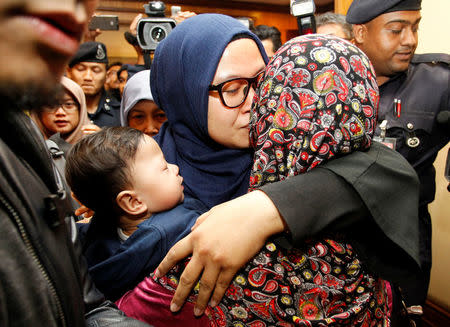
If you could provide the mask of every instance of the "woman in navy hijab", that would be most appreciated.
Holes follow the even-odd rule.
[[[248,136],[249,111],[254,93],[254,88],[246,88],[247,96],[239,107],[233,108],[225,107],[221,101],[219,92],[209,90],[210,85],[237,77],[252,78],[264,69],[267,59],[262,45],[258,38],[237,20],[227,16],[214,14],[204,14],[190,18],[183,22],[182,28],[175,28],[168,38],[160,43],[154,57],[150,80],[151,89],[155,101],[166,113],[168,121],[161,129],[156,138],[169,162],[176,163],[180,168],[180,175],[184,177],[185,194],[200,200],[209,208],[243,194],[247,192],[252,156],[253,152],[249,149]],[[251,49],[244,48],[240,51],[252,51],[236,65],[234,61],[225,72],[228,76],[214,76],[227,44],[239,37],[242,44],[250,44]],[[210,102],[217,103],[219,114],[211,116],[208,107]],[[222,94],[231,93],[223,87]],[[214,137],[217,133],[228,134]],[[259,57],[255,63],[254,57]],[[211,101],[210,94],[214,97]]]

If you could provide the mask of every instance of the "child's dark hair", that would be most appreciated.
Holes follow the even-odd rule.
[[[85,137],[72,146],[66,158],[66,168],[65,172],[67,181],[73,192],[79,201],[95,212],[96,224],[101,224],[104,232],[115,230],[119,221],[114,221],[122,211],[116,202],[117,195],[130,186],[130,161],[134,159],[139,145],[144,135],[141,131],[128,127],[105,127],[101,131]],[[107,219],[104,224],[98,220]]]

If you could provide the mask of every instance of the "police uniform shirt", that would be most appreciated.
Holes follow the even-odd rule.
[[[415,55],[407,71],[392,78],[380,86],[380,101],[378,119],[377,135],[381,134],[380,124],[383,120],[387,120],[387,129],[386,136],[396,139],[395,149],[403,155],[417,171],[421,184],[421,191],[420,198],[422,206],[433,201],[435,192],[435,172],[433,164],[439,150],[449,142],[450,131],[447,124],[439,124],[436,119],[439,112],[450,110],[450,55],[444,54],[426,54],[422,55]]]
[[[98,107],[96,112],[92,114],[90,112],[88,115],[90,120],[100,127],[111,126],[121,126],[120,121],[120,102],[114,98],[107,95],[107,94],[103,89],[102,94],[99,102]]]

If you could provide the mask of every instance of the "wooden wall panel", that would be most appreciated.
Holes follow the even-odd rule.
[[[273,5],[258,3],[247,3],[213,0],[202,0],[182,1],[172,0],[163,2],[166,4],[166,16],[170,16],[170,9],[172,5],[180,5],[183,11],[192,11],[198,13],[221,13],[236,17],[242,16],[247,17],[251,17],[256,25],[262,24],[275,26],[280,30],[283,43],[292,37],[298,35],[296,18],[289,14],[289,5]],[[144,13],[143,5],[149,1],[119,0],[100,0],[97,14],[114,14],[119,16],[120,27],[119,31],[105,31],[96,39],[106,44],[110,60],[120,60],[126,63],[134,63],[136,57],[134,49],[124,40],[123,33],[128,30],[129,25],[134,17],[139,13]],[[317,7],[317,13],[333,10],[333,2]]]
[[[335,0],[334,2],[335,4],[334,11],[337,13],[341,14],[346,15],[347,11],[351,4],[353,0]]]

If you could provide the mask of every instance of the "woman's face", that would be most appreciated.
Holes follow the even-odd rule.
[[[247,148],[250,146],[249,135],[249,128],[250,110],[255,90],[250,87],[247,97],[241,105],[232,109],[228,108],[223,104],[218,91],[210,91],[208,105],[208,132],[211,138],[218,143],[230,148]],[[265,69],[265,63],[256,43],[252,39],[244,38],[231,42],[226,48],[219,63],[213,80],[211,84],[216,85],[235,78],[249,78],[254,77]]]
[[[161,126],[167,119],[164,111],[159,108],[153,101],[147,100],[141,100],[131,109],[128,115],[128,125],[133,128],[137,129],[152,137],[157,134]]]
[[[45,107],[40,113],[40,119],[43,125],[50,135],[57,133],[60,133],[63,137],[71,132],[78,126],[79,122],[79,104],[71,94],[66,91],[60,105],[57,105],[53,107]]]

